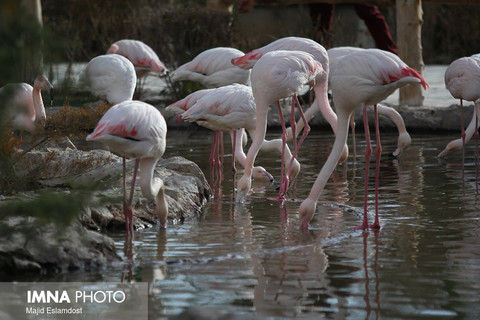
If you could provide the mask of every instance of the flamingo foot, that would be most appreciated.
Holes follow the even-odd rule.
[[[354,231],[360,230],[364,231],[368,229],[369,227],[368,223],[365,223],[365,221],[362,225],[354,228]]]
[[[374,229],[378,230],[381,229],[381,226],[379,222],[378,221],[368,226],[370,229]]]
[[[278,196],[274,197],[269,197],[268,200],[276,201],[280,203],[281,205],[285,202],[286,198],[282,195],[279,194]]]

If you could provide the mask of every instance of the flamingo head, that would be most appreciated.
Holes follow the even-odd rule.
[[[304,200],[300,206],[299,210],[300,218],[300,229],[305,231],[308,230],[309,224],[315,213],[316,209],[316,201],[308,198]]]
[[[248,69],[252,68],[255,63],[262,57],[263,53],[262,53],[257,49],[256,49],[240,57],[232,58],[231,63],[234,65],[244,69]]]
[[[393,156],[396,157],[400,155],[411,143],[411,138],[408,132],[403,132],[405,133],[400,134],[397,141],[397,149],[393,152]]]
[[[51,102],[52,105],[53,103],[53,86],[49,81],[47,77],[43,75],[41,75],[37,77],[34,82],[34,88],[41,90],[45,90],[49,91],[50,98]]]
[[[438,155],[439,158],[441,158],[449,154],[463,149],[463,142],[461,138],[452,141],[448,143],[444,150],[439,154]]]
[[[237,184],[237,203],[243,203],[245,198],[251,187],[251,177],[247,175],[244,174]]]
[[[258,167],[254,167],[252,171],[252,175],[253,179],[260,181],[271,182],[274,180],[273,176],[269,173],[262,167],[260,166],[256,166]]]

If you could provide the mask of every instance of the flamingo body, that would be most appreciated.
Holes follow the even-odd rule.
[[[33,87],[26,83],[20,83],[8,84],[0,89],[0,96],[6,96],[5,104],[8,108],[7,115],[7,119],[14,128],[32,133],[41,129],[45,126],[46,120],[46,114],[43,101],[41,94],[41,90],[46,90],[51,91],[53,87],[45,76],[40,76],[35,79]]]
[[[118,54],[130,60],[136,69],[138,79],[151,72],[161,75],[166,74],[168,70],[153,49],[142,41],[129,39],[124,39],[116,42],[111,45],[106,54]]]
[[[244,174],[238,183],[238,195],[237,200],[241,203],[250,189],[251,185],[251,169],[258,153],[264,140],[266,132],[267,116],[269,105],[276,102],[280,99],[287,98],[299,92],[306,85],[313,85],[318,75],[324,73],[322,66],[311,54],[304,52],[279,50],[269,52],[263,55],[255,64],[251,73],[251,78],[252,90],[256,105],[256,130],[253,142],[248,152],[246,165]],[[286,185],[288,186],[288,177],[286,177],[287,181]],[[280,198],[284,196],[281,193]],[[296,152],[294,152],[294,160]]]
[[[187,80],[197,82],[207,88],[214,88],[235,83],[242,84],[247,84],[249,81],[250,71],[242,69],[231,64],[232,58],[243,56],[243,52],[237,49],[228,47],[217,47],[202,52],[191,61],[184,64],[176,69],[172,74],[172,81],[183,81]]]
[[[234,141],[234,155],[236,160],[243,166],[245,166],[246,157],[243,151],[242,140],[245,128],[252,135],[255,130],[255,116],[256,108],[252,93],[251,87],[239,84],[233,84],[213,89],[209,89],[201,90],[202,92],[187,100],[186,105],[187,105],[198,96],[200,96],[181,116],[184,121],[193,122],[205,127],[214,131],[226,131],[232,133],[236,130],[238,137],[232,136],[232,140],[238,138],[239,141]],[[261,180],[272,181],[273,177],[262,167],[258,166],[253,169],[253,178]]]
[[[132,100],[136,85],[137,78],[133,64],[126,58],[117,54],[110,54],[106,55],[101,55],[94,58],[88,63],[85,69],[89,88],[92,94],[102,99],[106,99],[109,103],[117,104],[124,101]]]
[[[163,190],[163,181],[157,177],[153,177],[155,165],[162,156],[166,147],[166,140],[167,128],[165,120],[159,111],[151,105],[140,101],[125,101],[111,107],[100,120],[96,128],[91,134],[86,137],[87,141],[95,141],[100,142],[108,146],[112,152],[126,158],[135,158],[139,162],[140,170],[140,186],[143,195],[149,199],[157,197],[157,213],[161,225],[165,227],[168,209]],[[127,217],[127,227],[133,228],[132,217]],[[131,210],[131,197],[126,210]],[[136,178],[136,170],[133,177]]]
[[[418,72],[410,68],[397,56],[393,54],[386,54],[377,49],[369,49],[342,56],[338,61],[337,66],[330,71],[330,82],[338,117],[338,131],[330,154],[316,179],[308,197],[303,201],[299,208],[301,228],[307,229],[316,209],[316,203],[336,165],[347,140],[348,130],[351,115],[356,108],[369,105],[374,105],[383,100],[398,88],[410,84],[421,83],[425,90],[428,85]],[[360,228],[364,229],[368,227],[365,203],[364,222]],[[377,211],[374,227],[379,227]],[[379,138],[377,129],[377,147],[379,147]],[[380,153],[376,154],[379,159]]]

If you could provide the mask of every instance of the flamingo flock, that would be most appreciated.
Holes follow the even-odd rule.
[[[397,55],[383,50],[343,47],[326,50],[322,45],[310,39],[297,37],[285,37],[246,53],[234,48],[222,47],[206,50],[190,61],[170,72],[150,47],[141,41],[126,39],[113,43],[104,55],[93,58],[84,71],[91,94],[114,104],[104,115],[92,133],[87,136],[87,141],[98,141],[108,146],[110,151],[123,157],[124,185],[124,200],[123,207],[128,235],[134,232],[132,203],[138,168],[142,196],[156,200],[156,211],[161,227],[166,227],[168,211],[164,182],[154,174],[155,165],[165,152],[167,128],[166,121],[158,108],[132,98],[139,79],[150,73],[170,77],[173,82],[192,81],[205,87],[166,107],[166,111],[175,114],[178,120],[195,123],[216,132],[209,161],[221,168],[218,156],[220,132],[229,132],[232,143],[232,170],[235,175],[237,161],[243,168],[243,173],[236,186],[236,201],[242,204],[251,192],[252,179],[272,181],[273,177],[264,167],[256,166],[255,161],[260,150],[276,150],[282,156],[279,193],[274,199],[283,205],[292,180],[301,170],[298,154],[310,130],[308,123],[316,113],[321,113],[329,123],[335,136],[333,146],[308,195],[299,205],[300,229],[307,230],[316,212],[317,201],[335,168],[349,157],[347,142],[350,126],[354,135],[353,113],[358,107],[362,109],[366,143],[365,160],[368,165],[373,152],[375,156],[375,220],[369,224],[367,212],[369,165],[365,171],[364,204],[363,222],[355,230],[380,229],[378,206],[379,190],[379,164],[382,152],[378,113],[383,114],[392,119],[398,129],[399,136],[394,156],[399,156],[412,142],[401,116],[395,109],[379,104],[397,89],[409,85],[420,85],[426,90],[429,86],[419,72],[406,65]],[[475,102],[473,118],[465,131],[462,126],[462,138],[450,142],[438,157],[463,149],[466,142],[475,134],[478,142],[478,119],[480,111],[480,54],[455,60],[445,72],[445,83],[453,98]],[[39,76],[32,87],[26,84],[11,85],[0,89],[2,94],[9,89],[12,94],[8,116],[11,127],[32,132],[45,125],[45,111],[39,91],[53,88],[46,77]],[[266,140],[268,113],[271,104],[278,108],[283,135],[279,139]],[[135,159],[134,174],[129,195],[127,191],[125,175],[127,158]],[[371,147],[367,113],[374,107],[376,150]],[[297,96],[306,93],[312,88],[315,95],[313,104],[304,112]],[[285,120],[281,103],[291,102],[290,118]],[[253,140],[246,154],[244,150],[248,136]],[[290,151],[289,141],[294,145]]]

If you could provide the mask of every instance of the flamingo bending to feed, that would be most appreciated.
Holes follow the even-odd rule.
[[[166,74],[168,70],[153,49],[142,41],[129,39],[124,39],[113,43],[107,51],[107,54],[118,54],[126,58],[131,61],[135,68],[137,78],[141,78],[150,73],[154,73],[161,76]]]
[[[244,56],[243,52],[237,49],[228,47],[218,47],[206,50],[197,55],[193,60],[184,64],[173,71],[171,77],[173,81],[185,81],[185,80],[197,82],[206,88],[215,88],[235,83],[242,84],[248,84],[251,71],[242,69],[231,64],[232,59],[237,57]]]
[[[410,84],[421,84],[425,90],[429,86],[419,73],[405,64],[399,57],[393,54],[386,54],[376,49],[369,49],[353,53],[339,58],[338,64],[332,71],[330,75],[330,83],[338,118],[338,130],[332,150],[320,172],[308,196],[299,207],[300,219],[300,227],[306,231],[316,210],[317,201],[337,163],[347,139],[350,119],[355,109],[362,106],[367,145],[366,152],[366,168],[363,224],[356,229],[380,228],[378,213],[379,162],[381,154],[381,148],[378,123],[378,116],[376,104],[386,98],[398,88]],[[376,165],[375,196],[375,222],[369,226],[367,216],[368,172],[370,156],[372,150],[370,139],[366,109],[369,104],[374,106],[376,130]]]
[[[246,164],[246,157],[243,151],[241,134],[245,129],[253,138],[256,134],[256,125],[255,121],[256,111],[256,107],[252,92],[252,88],[244,85],[236,84],[225,86],[213,90],[198,100],[192,107],[182,114],[182,118],[187,121],[200,123],[199,124],[216,131],[220,130],[233,132],[233,148],[235,157],[244,168]],[[262,167],[254,167],[252,173],[253,179],[266,179],[271,182],[274,178]],[[280,139],[269,141],[263,140],[261,150],[269,150],[276,149],[282,152],[282,144]],[[292,167],[292,174],[296,175],[300,167],[298,161],[294,160]],[[285,151],[286,158],[290,161],[293,157],[288,148]]]
[[[156,197],[156,211],[161,227],[166,227],[166,220],[168,212],[168,205],[165,197],[163,180],[154,176],[155,165],[165,152],[167,128],[166,123],[160,112],[153,106],[140,101],[125,101],[110,108],[100,120],[93,133],[87,136],[86,141],[97,141],[106,144],[112,152],[123,157],[123,171],[124,211],[127,233],[133,235],[134,230],[132,202],[138,167],[140,167],[140,185],[143,196],[151,199]],[[126,191],[125,158],[135,158],[135,166],[130,193],[128,201]]]
[[[318,43],[311,39],[299,37],[285,37],[274,41],[263,47],[253,50],[241,57],[232,59],[232,64],[245,69],[253,68],[256,62],[266,53],[278,50],[295,51],[301,51],[306,52],[312,55],[316,61],[320,63],[324,72],[318,75],[313,87],[315,94],[315,99],[309,108],[305,112],[304,116],[307,121],[311,120],[317,111],[320,111],[324,117],[329,123],[335,133],[337,125],[337,117],[330,105],[328,98],[328,88],[329,58],[326,49]],[[292,120],[292,127],[287,129],[287,141],[297,137],[298,133],[304,128],[302,116],[297,125]],[[340,160],[342,163],[348,156],[348,147],[346,144]],[[294,114],[292,109],[291,119],[293,120]],[[295,137],[290,133],[295,130]]]
[[[320,63],[310,54],[305,52],[277,50],[264,54],[256,63],[251,72],[251,81],[253,94],[256,105],[256,129],[253,141],[248,151],[244,174],[238,183],[238,192],[237,202],[243,202],[245,195],[249,192],[251,185],[251,173],[254,162],[264,140],[267,126],[267,117],[269,105],[276,102],[281,117],[282,115],[279,99],[283,99],[293,96],[292,101],[292,109],[296,106],[301,110],[296,94],[302,90],[305,85],[313,85],[318,77],[324,77],[324,71]],[[278,200],[283,201],[284,197],[289,185],[289,175],[293,162],[290,160],[290,165],[286,171],[285,178],[282,172]],[[292,159],[295,159],[299,148],[309,130],[305,130],[294,150]],[[282,117],[280,119],[282,125],[283,133],[282,138],[284,151],[286,148],[286,128]],[[282,171],[283,171],[284,158],[282,153]]]
[[[33,87],[26,83],[16,83],[8,84],[1,88],[0,89],[0,97],[2,97],[3,102],[8,108],[6,115],[6,118],[13,128],[33,133],[44,128],[46,121],[46,114],[42,97],[41,90],[49,90],[51,100],[53,103],[53,97],[52,93],[53,87],[46,76],[41,75],[35,79]]]
[[[101,55],[94,58],[87,64],[84,72],[87,79],[89,89],[92,94],[113,104],[117,104],[124,101],[132,100],[136,85],[137,78],[134,66],[127,58],[117,54],[109,54],[107,55]]]
[[[445,73],[445,81],[446,87],[454,98],[460,99],[460,103],[462,134],[461,139],[450,142],[445,149],[437,156],[441,157],[453,151],[462,149],[462,165],[464,162],[464,145],[471,137],[474,132],[478,139],[478,126],[476,118],[480,116],[478,108],[480,107],[480,55],[477,54],[472,56],[459,58],[450,64]],[[463,100],[475,102],[475,107],[473,117],[466,132],[464,128],[463,109]]]

